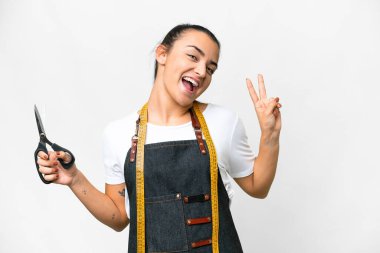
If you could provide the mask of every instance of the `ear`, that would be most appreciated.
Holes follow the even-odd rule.
[[[166,61],[167,54],[167,50],[165,46],[161,44],[157,46],[155,51],[156,57],[157,62],[162,65],[165,65]]]

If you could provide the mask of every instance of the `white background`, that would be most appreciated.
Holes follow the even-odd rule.
[[[104,174],[101,151],[102,132],[108,122],[122,117],[141,105],[148,97],[153,81],[153,51],[156,45],[173,26],[186,22],[204,25],[214,32],[222,44],[220,66],[208,91],[202,96],[200,100],[221,104],[238,112],[246,127],[253,148],[257,153],[260,134],[255,113],[245,86],[245,78],[250,77],[256,82],[257,73],[263,73],[269,96],[280,96],[282,104],[283,128],[281,136],[281,148],[277,174],[269,196],[264,200],[252,199],[237,188],[232,208],[233,215],[245,252],[334,253],[341,252],[380,253],[380,175],[378,161],[379,126],[380,14],[380,2],[373,0],[319,1],[315,0],[283,1],[132,1],[44,1],[0,0],[0,155],[1,159],[0,196],[0,252],[71,252],[126,252],[126,232],[117,233],[95,220],[67,187],[42,184],[35,169],[33,154],[39,140],[33,110],[34,103],[40,107],[48,137],[76,154],[78,166],[97,188],[104,190]]]

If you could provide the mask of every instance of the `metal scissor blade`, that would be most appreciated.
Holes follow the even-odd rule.
[[[35,104],[34,107],[34,108],[36,120],[38,128],[38,130],[41,137],[41,134],[45,135],[46,137],[46,135],[42,122],[39,112]]]

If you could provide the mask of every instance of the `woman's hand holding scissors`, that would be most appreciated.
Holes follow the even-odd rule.
[[[49,151],[47,155],[44,151],[39,151],[38,156],[37,164],[39,165],[39,170],[44,176],[44,180],[52,182],[59,184],[66,185],[70,185],[78,171],[74,163],[70,169],[64,169],[61,163],[58,159],[62,159],[65,162],[69,162],[71,159],[69,154],[65,152],[61,151]]]

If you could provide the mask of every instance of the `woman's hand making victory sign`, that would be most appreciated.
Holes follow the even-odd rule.
[[[239,186],[252,197],[261,198],[265,198],[269,192],[270,188],[275,176],[279,153],[279,136],[281,128],[281,114],[279,110],[281,107],[278,97],[274,98],[273,97],[267,98],[263,77],[260,73],[258,76],[259,96],[257,94],[251,80],[247,79],[246,82],[248,90],[255,108],[261,130],[261,135],[258,155],[254,163],[253,173],[247,177],[239,178],[234,178]]]
[[[258,76],[259,96],[257,94],[250,79],[246,79],[247,87],[249,91],[252,100],[255,108],[262,134],[265,134],[271,136],[278,136],[280,132],[281,128],[281,114],[279,110],[281,107],[278,97],[274,98],[273,97],[267,98],[263,77],[260,73]]]

